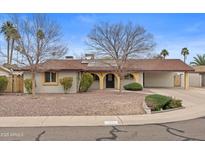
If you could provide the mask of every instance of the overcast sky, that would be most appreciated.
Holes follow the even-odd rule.
[[[170,54],[168,58],[172,58],[183,59],[180,53],[182,48],[186,47],[190,50],[190,54],[188,57],[188,62],[192,61],[194,56],[197,54],[205,54],[205,14],[152,14],[147,14],[48,14],[52,19],[59,23],[62,28],[62,31],[64,35],[63,41],[67,43],[69,48],[69,52],[68,55],[80,55],[83,53],[85,53],[87,48],[85,44],[86,35],[88,34],[93,26],[94,25],[100,22],[111,22],[116,23],[121,22],[126,23],[131,22],[143,26],[146,30],[154,35],[155,41],[157,45],[154,52],[158,53],[164,48],[168,50]],[[2,50],[6,49],[3,44],[5,44],[5,41],[1,34],[0,39],[0,45]],[[7,15],[3,14],[0,14],[0,18],[1,22],[7,20]],[[24,16],[29,14],[20,14]]]

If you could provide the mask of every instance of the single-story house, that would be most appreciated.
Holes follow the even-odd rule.
[[[74,93],[78,92],[82,72],[90,72],[94,77],[94,81],[89,90],[112,88],[119,89],[119,77],[116,72],[116,66],[113,60],[94,59],[93,58],[87,59],[73,59],[70,57],[66,59],[54,60],[48,60],[45,62],[38,65],[38,71],[36,75],[36,93],[63,93],[63,89],[59,82],[60,79],[64,77],[73,77],[73,83],[69,93]],[[186,90],[189,86],[189,72],[194,71],[193,68],[186,64],[182,61],[178,59],[128,59],[126,65],[127,73],[124,80],[123,85],[132,82],[136,82],[140,83],[145,87],[165,87],[169,88],[176,87],[184,87]],[[28,67],[25,67],[20,70],[24,71],[23,78],[26,79],[31,79],[31,74]],[[179,79],[175,77],[182,72],[184,75],[183,85],[180,83],[178,83]],[[26,92],[25,88],[23,92]]]
[[[190,86],[195,87],[205,87],[205,65],[200,65],[202,66],[193,66],[193,67],[195,71],[191,73],[190,74]]]

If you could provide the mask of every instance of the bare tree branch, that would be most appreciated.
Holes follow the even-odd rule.
[[[103,23],[99,24],[94,26],[94,27],[88,35],[88,41],[86,42],[92,52],[95,52],[97,56],[104,57],[104,56],[109,57],[114,61],[116,65],[115,68],[120,78],[120,80],[123,80],[124,74],[126,71],[126,65],[127,59],[139,57],[140,55],[144,55],[150,53],[153,49],[155,46],[155,44],[153,40],[153,36],[149,33],[142,27],[140,26],[134,25],[131,23],[127,23],[129,24],[125,25],[121,23],[113,24],[106,23]],[[122,83],[120,89],[121,92],[122,87]]]
[[[42,62],[46,61],[47,59],[54,58],[60,58],[65,55],[65,54],[68,50],[69,49],[65,45],[61,43],[61,40],[62,36],[60,32],[60,28],[56,22],[51,20],[44,14],[36,14],[31,16],[27,16],[23,18],[18,15],[12,15],[11,20],[12,18],[12,21],[15,25],[20,36],[20,40],[19,38],[16,43],[17,44],[16,49],[25,59],[26,57],[26,61],[21,62],[21,64],[26,64],[30,65],[30,67],[32,74],[32,79],[33,83],[32,90],[32,94],[35,95],[35,74],[38,70],[37,65]]]

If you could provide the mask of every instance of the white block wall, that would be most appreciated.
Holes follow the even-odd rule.
[[[201,87],[202,85],[202,75],[198,73],[190,73],[189,76],[189,81],[190,87]]]

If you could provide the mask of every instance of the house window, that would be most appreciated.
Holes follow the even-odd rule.
[[[56,72],[45,72],[45,82],[56,82]]]
[[[133,80],[134,78],[135,77],[131,74],[128,74],[123,77],[127,80]]]

